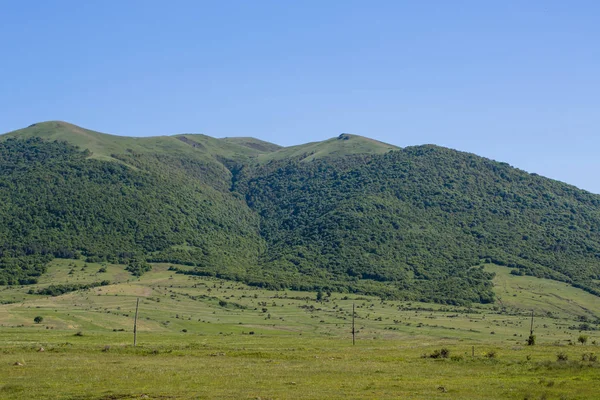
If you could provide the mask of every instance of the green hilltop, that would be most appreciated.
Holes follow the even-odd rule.
[[[530,275],[564,282],[600,296],[600,196],[471,154],[431,145],[400,148],[356,135],[345,134],[320,142],[284,147],[252,138],[217,138],[196,134],[135,138],[98,133],[63,122],[42,122],[0,137],[0,285],[36,283],[52,258],[73,258],[125,264],[130,272],[140,276],[152,262],[172,262],[180,273],[220,277],[271,289],[321,290],[370,294],[382,297],[457,304],[494,302],[493,275],[483,264],[508,265],[514,275]]]

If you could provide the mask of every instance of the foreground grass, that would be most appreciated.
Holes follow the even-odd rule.
[[[423,346],[423,340],[360,340],[355,347],[349,342],[330,338],[281,336],[229,335],[194,336],[147,334],[136,349],[126,343],[130,335],[110,335],[92,334],[79,337],[70,332],[39,332],[35,334],[25,330],[2,333],[3,348],[0,354],[0,398],[96,399],[171,398],[220,398],[303,399],[366,398],[457,399],[536,398],[589,399],[598,397],[599,363],[578,361],[589,346],[556,346],[512,347],[491,343],[476,346],[474,358],[470,344],[445,341]],[[443,359],[422,358],[423,354],[430,354],[441,346],[449,349],[451,358]],[[556,361],[557,352],[565,353],[570,361]],[[491,352],[496,352],[495,358],[487,358]]]
[[[134,399],[138,398],[225,399],[371,399],[394,398],[427,399],[599,399],[600,363],[588,354],[600,355],[598,331],[580,332],[575,328],[585,319],[595,330],[600,302],[588,293],[551,281],[509,275],[509,270],[495,267],[499,303],[465,308],[409,302],[384,301],[366,296],[331,294],[317,302],[315,293],[267,291],[232,282],[174,274],[166,265],[156,265],[153,271],[135,279],[118,265],[85,264],[81,261],[56,260],[37,286],[0,287],[0,340],[0,399]],[[112,285],[69,293],[55,297],[36,295],[36,291],[49,285],[97,282],[110,279]],[[531,347],[523,345],[530,329],[530,307],[535,309],[538,345]],[[136,298],[140,298],[138,347],[132,347],[132,324]],[[356,305],[357,344],[353,347],[350,334],[352,304]],[[434,359],[428,356],[446,347],[450,357]],[[582,332],[590,336],[587,345],[575,344]],[[43,323],[33,323],[35,316],[43,316]],[[559,353],[567,360],[556,361]]]

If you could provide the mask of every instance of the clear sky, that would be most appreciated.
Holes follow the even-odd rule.
[[[45,120],[65,120],[87,128],[120,135],[141,136],[182,133],[203,133],[214,137],[251,136],[286,146],[325,139],[347,131],[402,146],[432,143],[482,155],[595,192],[600,194],[600,1],[473,0],[407,1],[304,0],[300,1],[162,1],[0,0],[0,133]]]

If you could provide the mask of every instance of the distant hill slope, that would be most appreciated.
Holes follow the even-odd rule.
[[[135,153],[186,156],[192,155],[199,158],[206,156],[215,157],[219,156],[234,159],[239,158],[255,157],[264,152],[242,144],[238,144],[234,141],[217,139],[205,135],[195,134],[188,134],[168,136],[146,137],[128,137],[105,134],[82,128],[72,124],[60,121],[49,121],[31,125],[29,127],[8,133],[0,137],[4,139],[11,138],[18,138],[22,139],[38,137],[48,140],[64,141],[80,148],[90,150],[92,158],[109,159],[115,154]],[[275,144],[270,147],[277,149]],[[268,146],[267,141],[263,146]]]
[[[23,129],[4,134],[1,138],[17,138],[24,139],[38,137],[48,140],[65,141],[73,145],[90,151],[93,158],[110,159],[112,154],[123,154],[129,151],[134,151],[140,153],[157,152],[170,154],[189,153],[190,149],[183,143],[172,137],[163,136],[142,138],[124,137],[97,132],[79,127],[75,125],[60,121],[50,121],[35,124]]]
[[[315,142],[301,145],[282,148],[277,151],[268,153],[260,157],[261,161],[287,160],[294,159],[306,162],[322,158],[335,158],[358,154],[383,154],[393,150],[398,150],[398,147],[374,140],[356,135],[346,134],[342,134],[335,138],[330,139],[320,142]]]
[[[492,274],[477,266],[487,262],[511,266],[514,274],[528,274],[564,281],[600,296],[600,196],[481,157],[431,145],[401,148],[347,133],[325,141],[286,148],[251,138],[215,139],[205,135],[191,134],[145,138],[128,138],[98,133],[61,122],[44,122],[0,137],[0,284],[30,283],[43,272],[45,263],[53,257],[83,256],[92,261],[111,260],[138,266],[148,260],[195,266],[191,273],[239,280],[264,287],[361,292],[383,296],[458,304],[493,301]]]
[[[255,150],[261,153],[270,153],[282,149],[282,146],[271,143],[257,139],[249,137],[230,137],[219,139],[222,141],[239,145],[247,147]]]

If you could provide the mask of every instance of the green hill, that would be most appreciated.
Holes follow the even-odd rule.
[[[260,157],[260,160],[264,162],[276,160],[286,160],[295,159],[307,162],[317,159],[328,158],[337,158],[357,154],[383,154],[390,151],[399,149],[398,147],[381,142],[356,135],[346,134],[342,134],[335,138],[330,139],[320,142],[316,142],[279,149],[278,151],[268,153]]]
[[[511,266],[514,275],[531,275],[565,282],[600,296],[600,196],[474,155],[430,145],[402,149],[359,136],[344,134],[326,141],[285,148],[252,138],[216,138],[195,134],[141,138],[129,138],[98,133],[61,122],[45,122],[0,137],[0,284],[35,283],[52,257],[81,258],[127,264],[131,273],[142,274],[150,262],[169,262],[193,267],[180,269],[182,273],[223,277],[263,287],[350,292],[452,304],[495,301],[491,273],[480,265],[489,263]]]
[[[255,264],[263,245],[258,230],[258,217],[239,199],[229,193],[224,166],[188,157],[175,158],[167,154],[112,154],[123,163],[101,161],[91,158],[88,151],[82,152],[63,142],[48,142],[36,137],[22,140],[8,139],[0,143],[0,216],[0,284],[26,283],[44,271],[42,264],[52,257],[72,258],[81,256],[91,261],[104,260],[125,263],[135,263],[141,258],[186,263],[218,265],[220,269],[239,268],[238,261],[245,260],[244,270]]]

